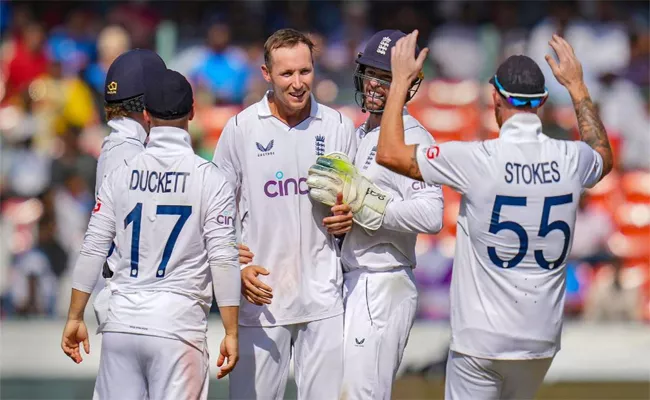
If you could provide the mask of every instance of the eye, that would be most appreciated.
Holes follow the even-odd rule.
[[[301,69],[301,73],[302,75],[306,75],[310,73],[311,73],[311,69],[303,69],[302,71]]]
[[[289,77],[293,74],[290,72],[285,72],[281,74],[281,76],[285,77]]]

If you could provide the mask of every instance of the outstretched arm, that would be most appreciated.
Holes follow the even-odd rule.
[[[607,133],[592,101],[588,90],[583,78],[582,66],[569,43],[558,35],[554,35],[549,44],[558,56],[559,64],[550,55],[546,55],[546,59],[550,66],[555,77],[568,91],[572,100],[578,122],[579,131],[581,140],[587,144],[602,157],[603,167],[601,179],[609,173],[613,166],[613,156]]]
[[[422,176],[418,166],[416,154],[418,145],[406,145],[404,139],[404,130],[402,112],[411,84],[420,72],[428,52],[426,48],[422,50],[416,60],[415,53],[418,30],[399,40],[391,50],[391,65],[392,81],[382,119],[376,158],[377,163],[395,172],[417,180],[422,180]]]

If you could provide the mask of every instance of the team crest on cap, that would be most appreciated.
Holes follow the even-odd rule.
[[[325,136],[321,135],[317,135],[315,138],[315,151],[317,156],[321,156],[325,154]]]
[[[109,83],[107,87],[108,88],[108,92],[106,93],[113,95],[117,93],[117,82],[113,81]]]
[[[386,36],[381,40],[376,51],[378,53],[382,55],[385,55],[391,41],[391,38]]]

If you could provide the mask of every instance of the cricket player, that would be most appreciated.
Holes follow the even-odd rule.
[[[385,209],[380,227],[374,231],[357,225],[346,234],[342,248],[342,262],[344,273],[344,302],[345,314],[343,399],[390,399],[394,380],[414,321],[417,305],[417,290],[412,269],[416,266],[415,246],[418,233],[438,233],[442,228],[443,198],[440,186],[427,184],[398,174],[378,165],[375,161],[380,125],[386,99],[391,82],[391,50],[399,39],[407,35],[398,30],[384,30],[374,34],[356,60],[357,66],[354,78],[357,104],[370,115],[365,123],[358,128],[356,135],[360,138],[353,168],[357,174],[362,174],[377,186],[376,192],[391,199]],[[343,203],[351,203],[346,194],[356,190],[348,186],[349,191],[336,183],[344,181],[323,162],[329,156],[323,156],[309,172],[308,184],[315,199],[330,204],[334,202],[338,193],[343,193]],[[430,133],[404,109],[402,113],[406,142],[430,147],[434,142]],[[404,101],[410,100],[415,94],[422,80],[421,75],[412,81]]]
[[[229,120],[216,147],[214,161],[238,190],[238,214],[242,227],[241,240],[254,255],[255,265],[243,265],[241,272],[243,298],[240,319],[240,361],[230,377],[230,399],[283,399],[290,363],[292,354],[299,400],[338,399],[341,386],[343,358],[343,321],[342,276],[335,239],[323,224],[325,218],[343,218],[347,216],[332,216],[330,208],[310,200],[306,183],[308,170],[318,156],[337,151],[353,157],[355,146],[353,122],[337,111],[316,102],[311,93],[314,78],[313,43],[306,35],[291,29],[282,29],[271,35],[265,43],[265,61],[260,70],[271,88],[259,102],[250,106]]]
[[[163,60],[153,51],[142,49],[134,49],[126,52],[117,57],[110,66],[107,72],[104,90],[104,108],[108,125],[111,130],[108,136],[104,139],[97,165],[95,195],[97,195],[104,179],[109,173],[144,150],[149,127],[144,118],[144,74],[165,70],[166,66]],[[110,292],[106,286],[96,296],[93,304],[95,313],[99,324],[105,321],[108,308],[108,299]],[[103,270],[103,276],[106,280],[111,277],[117,262],[117,254],[111,246],[108,258]]]
[[[221,367],[219,379],[234,369],[238,355],[238,314],[240,298],[240,279],[234,222],[235,214],[235,194],[229,183],[216,166],[194,154],[187,129],[194,112],[191,86],[180,73],[169,70],[146,75],[145,116],[151,127],[147,149],[106,176],[100,190],[73,276],[72,300],[62,342],[63,351],[78,363],[82,361],[79,342],[83,342],[85,352],[89,352],[88,332],[83,319],[84,309],[114,237],[119,260],[108,284],[110,293],[107,317],[99,329],[103,334],[101,360],[93,398],[99,399],[207,399],[209,368],[206,339],[207,319],[214,291],[226,334],[221,344],[217,365]]]
[[[445,397],[449,399],[529,399],[534,397],[560,345],[565,289],[565,261],[571,247],[576,211],[581,193],[604,177],[612,169],[612,154],[608,138],[584,83],[581,65],[569,44],[556,34],[549,43],[557,55],[559,63],[550,56],[546,57],[558,82],[566,87],[573,101],[582,141],[557,141],[545,136],[537,113],[548,97],[543,74],[535,62],[526,56],[512,56],[501,65],[492,80],[496,119],[500,127],[499,139],[466,143],[450,142],[426,148],[404,144],[404,127],[400,113],[412,81],[420,73],[427,51],[423,50],[416,60],[414,56],[417,30],[395,44],[391,57],[393,78],[381,126],[377,162],[396,172],[425,182],[448,185],[462,194],[451,291],[451,319],[452,337],[447,365]]]

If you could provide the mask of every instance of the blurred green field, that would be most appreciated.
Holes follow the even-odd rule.
[[[638,400],[650,398],[650,382],[564,382],[553,384],[547,384],[540,391],[537,398],[541,400]],[[92,398],[94,381],[83,379],[76,380],[68,379],[1,379],[0,384],[0,399],[5,400],[71,400]],[[408,400],[431,399],[442,399],[444,392],[444,383],[442,379],[429,380],[419,377],[405,377],[398,380],[395,385],[393,399]],[[227,381],[212,380],[208,399],[228,399]],[[296,385],[291,380],[285,396],[286,399],[296,399]]]

